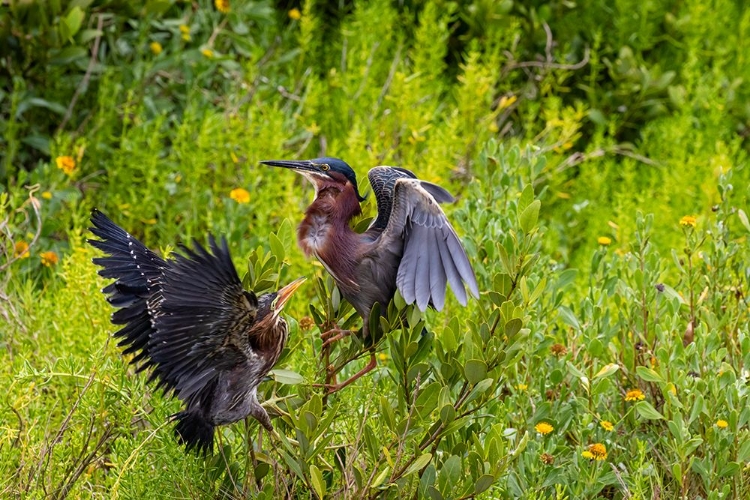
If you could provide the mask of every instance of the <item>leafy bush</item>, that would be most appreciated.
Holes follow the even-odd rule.
[[[750,35],[750,13],[735,2],[523,2],[308,2],[296,7],[266,2],[227,2],[227,13],[213,3],[154,1],[139,4],[87,1],[36,3],[13,1],[0,6],[0,142],[0,255],[1,365],[3,369],[0,451],[4,495],[129,497],[421,497],[720,498],[748,496],[750,442],[747,385],[750,345],[747,134],[749,69],[742,42]],[[282,441],[271,441],[253,423],[223,427],[216,455],[207,459],[184,455],[167,422],[179,405],[150,390],[109,340],[109,312],[85,240],[88,211],[96,205],[155,249],[213,233],[225,233],[247,284],[260,289],[304,275],[316,277],[288,308],[292,335],[272,380],[260,387]],[[311,157],[325,153],[345,158],[361,176],[375,164],[403,165],[451,190],[460,202],[446,208],[474,263],[483,296],[463,309],[450,300],[444,312],[421,315],[396,299],[385,320],[392,332],[379,343],[377,371],[328,399],[316,385],[325,379],[318,332],[334,322],[356,326],[358,321],[322,269],[295,250],[294,229],[311,194],[293,177],[256,165],[260,159]],[[361,352],[353,338],[334,351],[331,362],[340,364]],[[406,328],[397,320],[401,311],[411,320]],[[375,206],[366,202],[361,226]],[[357,359],[340,376],[357,371]]]

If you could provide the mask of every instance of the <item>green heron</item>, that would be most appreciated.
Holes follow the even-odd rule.
[[[332,276],[342,294],[363,319],[362,336],[369,338],[369,315],[374,304],[379,303],[383,312],[398,289],[406,303],[415,303],[422,312],[429,306],[442,311],[448,283],[462,306],[467,304],[466,285],[473,296],[479,298],[478,286],[470,263],[459,239],[438,203],[456,201],[444,188],[419,179],[410,171],[402,168],[382,166],[372,168],[367,174],[377,202],[377,216],[366,231],[360,235],[349,227],[350,220],[361,213],[360,203],[365,200],[358,191],[356,175],[350,166],[340,159],[326,157],[303,161],[271,160],[260,162],[265,165],[291,169],[307,178],[315,187],[315,197],[298,229],[298,243],[308,257],[315,256]],[[330,392],[341,389],[374,368],[376,364],[374,352],[371,348],[369,364],[344,383],[328,386]],[[324,346],[351,333],[334,329],[324,334]]]
[[[205,454],[213,449],[214,428],[252,416],[272,433],[273,429],[269,415],[257,400],[257,387],[277,361],[288,338],[287,322],[279,315],[285,304],[304,279],[299,279],[273,293],[256,294],[243,288],[224,239],[218,245],[213,236],[209,237],[210,253],[194,240],[192,249],[185,247],[170,260],[162,259],[96,209],[91,214],[91,232],[100,239],[88,241],[107,255],[92,261],[102,267],[99,276],[116,280],[102,290],[108,297],[109,303],[118,309],[111,318],[113,324],[124,326],[113,335],[122,339],[118,345],[125,348],[124,354],[137,354],[131,361],[140,370],[151,369],[149,382],[153,381],[168,394],[173,393],[184,403],[184,409],[171,417],[177,421],[175,432],[188,451],[192,449]]]

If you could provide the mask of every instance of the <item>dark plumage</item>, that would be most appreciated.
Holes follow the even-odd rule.
[[[167,393],[173,393],[184,403],[184,409],[172,417],[177,421],[175,432],[187,449],[205,453],[213,449],[214,426],[227,424],[252,416],[270,431],[272,427],[270,418],[257,399],[257,387],[278,359],[287,340],[287,323],[279,314],[287,301],[303,280],[297,280],[278,291],[257,296],[252,292],[244,290],[229,253],[225,238],[218,245],[213,236],[209,237],[210,252],[194,241],[192,249],[186,248],[169,261],[162,259],[94,208],[91,218],[93,234],[101,239],[88,241],[107,255],[92,261],[102,267],[99,275],[117,280],[102,289],[110,303],[119,310],[112,314],[112,323],[123,327],[113,335],[119,338],[125,354],[136,354],[131,363],[138,365],[138,371],[151,370],[150,379]]]
[[[344,161],[334,158],[319,158],[305,161],[272,160],[260,162],[267,165],[292,169],[308,178],[315,187],[315,197],[298,229],[298,242],[307,256],[315,256],[332,275],[343,295],[364,319],[363,334],[367,338],[370,311],[375,303],[380,303],[383,312],[398,288],[406,303],[415,303],[423,311],[430,305],[439,311],[444,307],[446,287],[449,283],[461,305],[466,305],[468,298],[465,286],[474,297],[479,297],[478,287],[472,268],[461,243],[438,203],[454,202],[453,196],[441,187],[419,179],[407,169],[383,166],[372,168],[367,174],[377,202],[378,215],[370,226],[362,235],[355,232],[349,226],[350,220],[361,213],[360,202],[364,200],[359,193],[354,172]],[[366,371],[375,366],[373,355]]]

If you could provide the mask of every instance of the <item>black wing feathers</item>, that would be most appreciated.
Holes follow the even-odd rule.
[[[112,322],[117,325],[126,325],[114,334],[122,339],[118,345],[126,348],[125,353],[141,352],[130,362],[137,365],[139,371],[154,365],[153,360],[149,359],[148,341],[153,332],[152,320],[147,305],[149,299],[159,295],[159,281],[162,271],[166,266],[166,262],[148,249],[138,240],[115,224],[102,213],[94,208],[91,217],[93,227],[89,230],[101,240],[88,239],[88,242],[108,255],[104,257],[92,259],[94,263],[102,267],[98,274],[103,277],[117,280],[102,290],[108,297],[108,301],[114,306],[120,308],[112,317]]]

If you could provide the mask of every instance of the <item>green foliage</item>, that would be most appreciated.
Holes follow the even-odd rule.
[[[516,2],[512,1],[338,2],[307,1],[296,11],[280,11],[269,1],[231,2],[228,14],[206,1],[194,2],[7,2],[0,7],[0,350],[1,496],[140,498],[163,497],[526,498],[744,498],[750,490],[750,407],[746,385],[750,367],[749,178],[747,160],[750,11],[731,1]],[[309,279],[285,310],[292,329],[289,344],[260,394],[280,435],[273,440],[252,421],[222,428],[216,454],[206,459],[184,455],[167,422],[180,404],[152,391],[131,369],[110,336],[109,313],[86,240],[88,211],[94,206],[162,252],[207,233],[226,235],[245,284],[261,293],[304,275]],[[319,264],[306,260],[295,247],[295,229],[312,191],[294,176],[258,165],[260,159],[312,157],[326,154],[345,158],[354,168],[366,193],[365,169],[378,164],[400,165],[450,189],[460,201],[445,208],[475,267],[482,297],[462,309],[450,294],[444,311],[420,313],[397,296],[381,320],[376,371],[331,397],[320,388],[329,364],[341,368],[341,380],[359,370],[367,349],[356,337],[346,338],[325,358],[319,334],[335,326],[358,329],[361,321]],[[356,226],[365,228],[375,209],[371,199]]]

